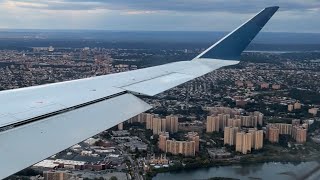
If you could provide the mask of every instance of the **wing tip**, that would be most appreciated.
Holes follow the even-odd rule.
[[[211,46],[193,59],[204,58],[218,59],[231,60],[237,60],[240,58],[241,54],[250,43],[255,37],[271,18],[278,10],[280,6],[271,6],[265,8],[258,13],[243,24],[227,35]]]

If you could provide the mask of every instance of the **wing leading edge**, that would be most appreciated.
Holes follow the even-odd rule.
[[[210,47],[191,61],[183,61],[127,72],[58,83],[25,88],[4,91],[0,91],[0,101],[5,103],[0,112],[0,179],[4,178],[24,168],[34,164],[50,156],[130,118],[151,108],[150,106],[134,95],[140,94],[152,96],[203,75],[221,67],[239,63],[239,56],[256,35],[278,9],[278,7],[268,7]]]

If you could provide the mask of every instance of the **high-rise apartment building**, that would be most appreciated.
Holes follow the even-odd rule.
[[[251,133],[239,132],[236,135],[236,150],[237,152],[241,152],[243,154],[248,154],[246,153],[251,152],[252,142],[252,135]]]
[[[176,116],[170,115],[172,116],[166,116],[166,130],[171,133],[175,133],[178,132],[178,117]]]
[[[189,142],[190,141],[194,141],[195,143],[195,152],[199,152],[199,140],[200,140],[199,136],[197,132],[188,132],[187,137]]]
[[[159,143],[158,141],[159,148],[161,151],[166,152],[166,142],[169,138],[169,133],[167,132],[163,132],[159,134]]]
[[[267,136],[269,141],[273,143],[278,143],[279,141],[279,128],[272,125],[268,125],[267,128]]]
[[[292,130],[292,136],[296,141],[298,143],[305,143],[307,138],[307,129],[302,126],[294,126]]]
[[[217,116],[207,116],[206,132],[219,132],[219,117]]]
[[[227,145],[225,144],[231,145],[235,145],[236,141],[236,134],[239,130],[239,127],[225,127],[224,136],[224,144]]]
[[[181,154],[185,156],[195,156],[195,142],[193,141],[181,141],[171,140],[167,140],[166,143],[166,152],[172,153],[172,154],[176,155]]]
[[[152,114],[146,114],[146,129],[148,129],[152,130],[153,128],[153,121],[154,115]]]
[[[162,119],[158,117],[159,118],[154,118],[150,121],[152,121],[152,128],[154,136],[156,134],[158,134],[162,132],[163,123]]]

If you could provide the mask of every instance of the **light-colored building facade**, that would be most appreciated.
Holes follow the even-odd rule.
[[[166,131],[171,132],[169,133],[174,133],[178,132],[178,117],[176,116],[170,115],[172,116],[166,116]]]
[[[301,144],[306,142],[307,138],[307,129],[302,126],[294,126],[292,130],[292,136],[296,141],[297,143],[301,143]]]
[[[119,123],[118,126],[118,130],[123,130],[123,123]]]
[[[278,143],[279,141],[279,128],[271,125],[268,125],[267,128],[267,134],[268,140],[272,143]]]
[[[189,142],[190,141],[194,141],[195,143],[195,152],[199,152],[199,140],[200,140],[199,136],[197,132],[188,132],[187,137]]]
[[[159,134],[159,140],[158,144],[159,143],[158,145],[160,150],[164,152],[166,152],[166,142],[169,138],[169,133],[167,132],[163,132]]]
[[[195,156],[195,142],[193,141],[181,141],[171,140],[167,140],[166,143],[166,151],[167,153],[171,153],[175,155],[181,154],[185,156]]]
[[[240,128],[238,127],[225,127],[224,136],[224,142],[225,146],[227,144],[233,146],[231,145],[235,145],[236,141],[236,135]]]
[[[207,116],[206,132],[208,133],[213,132],[219,132],[219,117],[217,116]]]
[[[252,144],[252,135],[251,133],[239,132],[236,135],[236,150],[237,152],[241,152],[242,154],[246,154],[251,152]]]

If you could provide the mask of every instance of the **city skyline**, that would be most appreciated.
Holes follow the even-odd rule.
[[[4,13],[0,18],[0,29],[67,29],[112,30],[118,30],[177,31],[229,31],[238,26],[248,18],[253,16],[256,12],[268,6],[275,5],[279,5],[281,9],[272,22],[265,27],[264,31],[269,32],[307,32],[320,33],[318,20],[320,17],[320,2],[316,1],[301,2],[296,0],[288,2],[282,0],[277,2],[261,1],[252,3],[252,1],[241,1],[243,2],[232,1],[228,3],[219,0],[183,1],[170,1],[150,2],[143,0],[133,2],[129,1],[103,1],[69,0],[47,1],[40,1],[0,0],[0,10]]]

